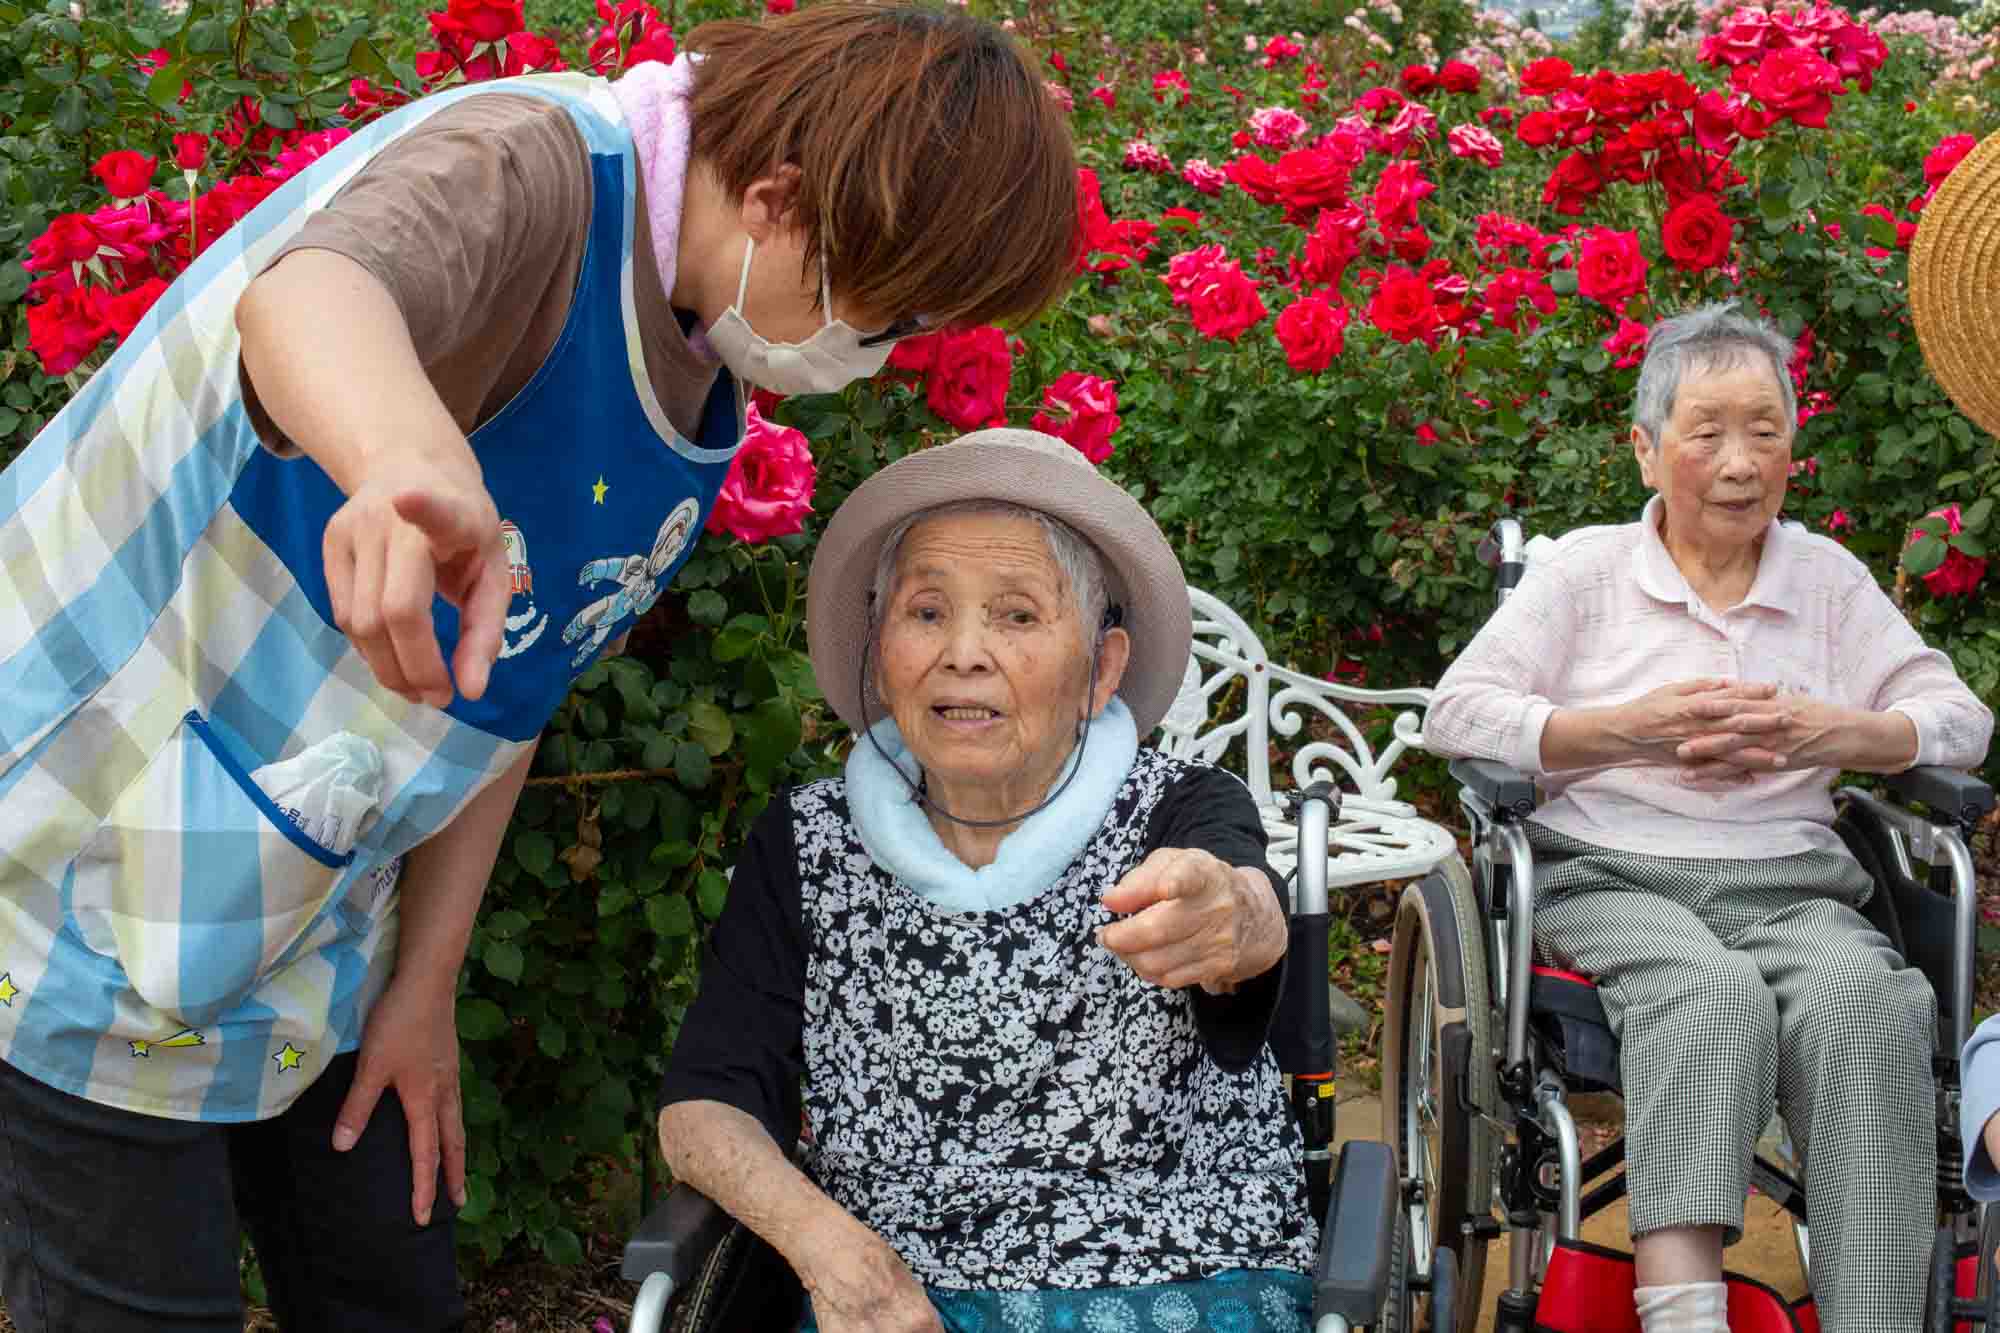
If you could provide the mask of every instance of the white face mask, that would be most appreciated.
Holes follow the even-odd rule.
[[[874,347],[859,346],[864,335],[843,321],[832,320],[826,261],[821,257],[823,326],[803,343],[773,343],[756,332],[741,313],[755,242],[748,237],[736,301],[706,330],[707,340],[731,372],[739,378],[783,396],[836,392],[855,380],[869,378],[882,369],[892,348],[887,342]]]

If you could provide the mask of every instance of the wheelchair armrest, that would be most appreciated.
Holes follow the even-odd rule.
[[[1342,1146],[1322,1231],[1314,1281],[1314,1321],[1333,1313],[1358,1326],[1374,1326],[1389,1290],[1392,1243],[1396,1227],[1407,1225],[1393,1155],[1386,1143],[1355,1139]]]
[[[732,1219],[720,1206],[687,1185],[675,1185],[664,1202],[649,1211],[625,1246],[621,1270],[624,1279],[640,1282],[653,1273],[665,1273],[678,1291],[692,1281],[697,1269],[728,1232]]]
[[[1516,817],[1524,817],[1533,812],[1539,802],[1533,779],[1512,766],[1500,761],[1474,758],[1457,758],[1449,763],[1451,776],[1497,813],[1509,812]]]
[[[1979,778],[1957,770],[1935,766],[1922,766],[1885,776],[1885,785],[1898,803],[1921,802],[1935,815],[1966,824],[1977,822],[1995,807],[1995,794],[1991,786]]]

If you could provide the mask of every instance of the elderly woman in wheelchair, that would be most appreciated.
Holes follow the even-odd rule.
[[[811,1299],[802,1327],[845,1330],[1148,1328],[1236,1330],[1304,1328],[1314,1250],[1296,1131],[1267,1044],[1288,931],[1255,806],[1235,777],[1139,748],[1178,688],[1192,627],[1179,563],[1144,510],[1062,442],[1026,431],[987,431],[907,457],[868,480],[837,512],[815,557],[809,592],[810,648],[821,689],[858,736],[843,775],[776,796],[751,834],[668,1072],[660,1142],[676,1178],[713,1199],[784,1258]],[[791,1160],[802,1112],[808,1133],[801,1170]]]
[[[1502,761],[1534,776],[1545,798],[1524,825],[1533,865],[1533,942],[1544,961],[1590,977],[1619,1046],[1638,1323],[1648,1333],[1720,1333],[1728,1327],[1721,1253],[1741,1235],[1755,1145],[1775,1102],[1803,1159],[1818,1325],[1831,1333],[1912,1333],[1924,1325],[1928,1261],[1936,1222],[1933,989],[1862,912],[1875,885],[1836,832],[1831,783],[1841,769],[1890,774],[1916,765],[1975,766],[1985,759],[1993,715],[1922,640],[1860,562],[1834,541],[1776,521],[1787,487],[1796,414],[1787,340],[1765,322],[1712,306],[1657,324],[1641,371],[1631,441],[1643,481],[1656,492],[1636,524],[1578,529],[1552,544],[1441,679],[1425,726],[1427,746],[1443,754]]]

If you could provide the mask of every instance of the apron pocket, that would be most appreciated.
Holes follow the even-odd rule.
[[[309,838],[258,786],[200,714],[191,712],[122,795],[72,862],[71,913],[88,947],[119,962],[138,997],[192,1027],[205,1027],[247,997],[272,964],[306,931],[328,902],[354,854],[337,854]]]

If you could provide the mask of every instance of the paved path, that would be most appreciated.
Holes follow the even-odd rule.
[[[1766,1283],[1790,1301],[1804,1295],[1805,1287],[1787,1215],[1767,1198],[1753,1195],[1747,1207],[1744,1239],[1724,1254],[1728,1269]],[[1340,1102],[1337,1115],[1337,1140],[1380,1138],[1380,1100],[1374,1093],[1358,1093]],[[1624,1250],[1630,1249],[1625,1202],[1620,1201],[1583,1224],[1584,1240]],[[1480,1328],[1489,1328],[1497,1297],[1506,1285],[1508,1270],[1508,1246],[1504,1238],[1490,1246]]]

